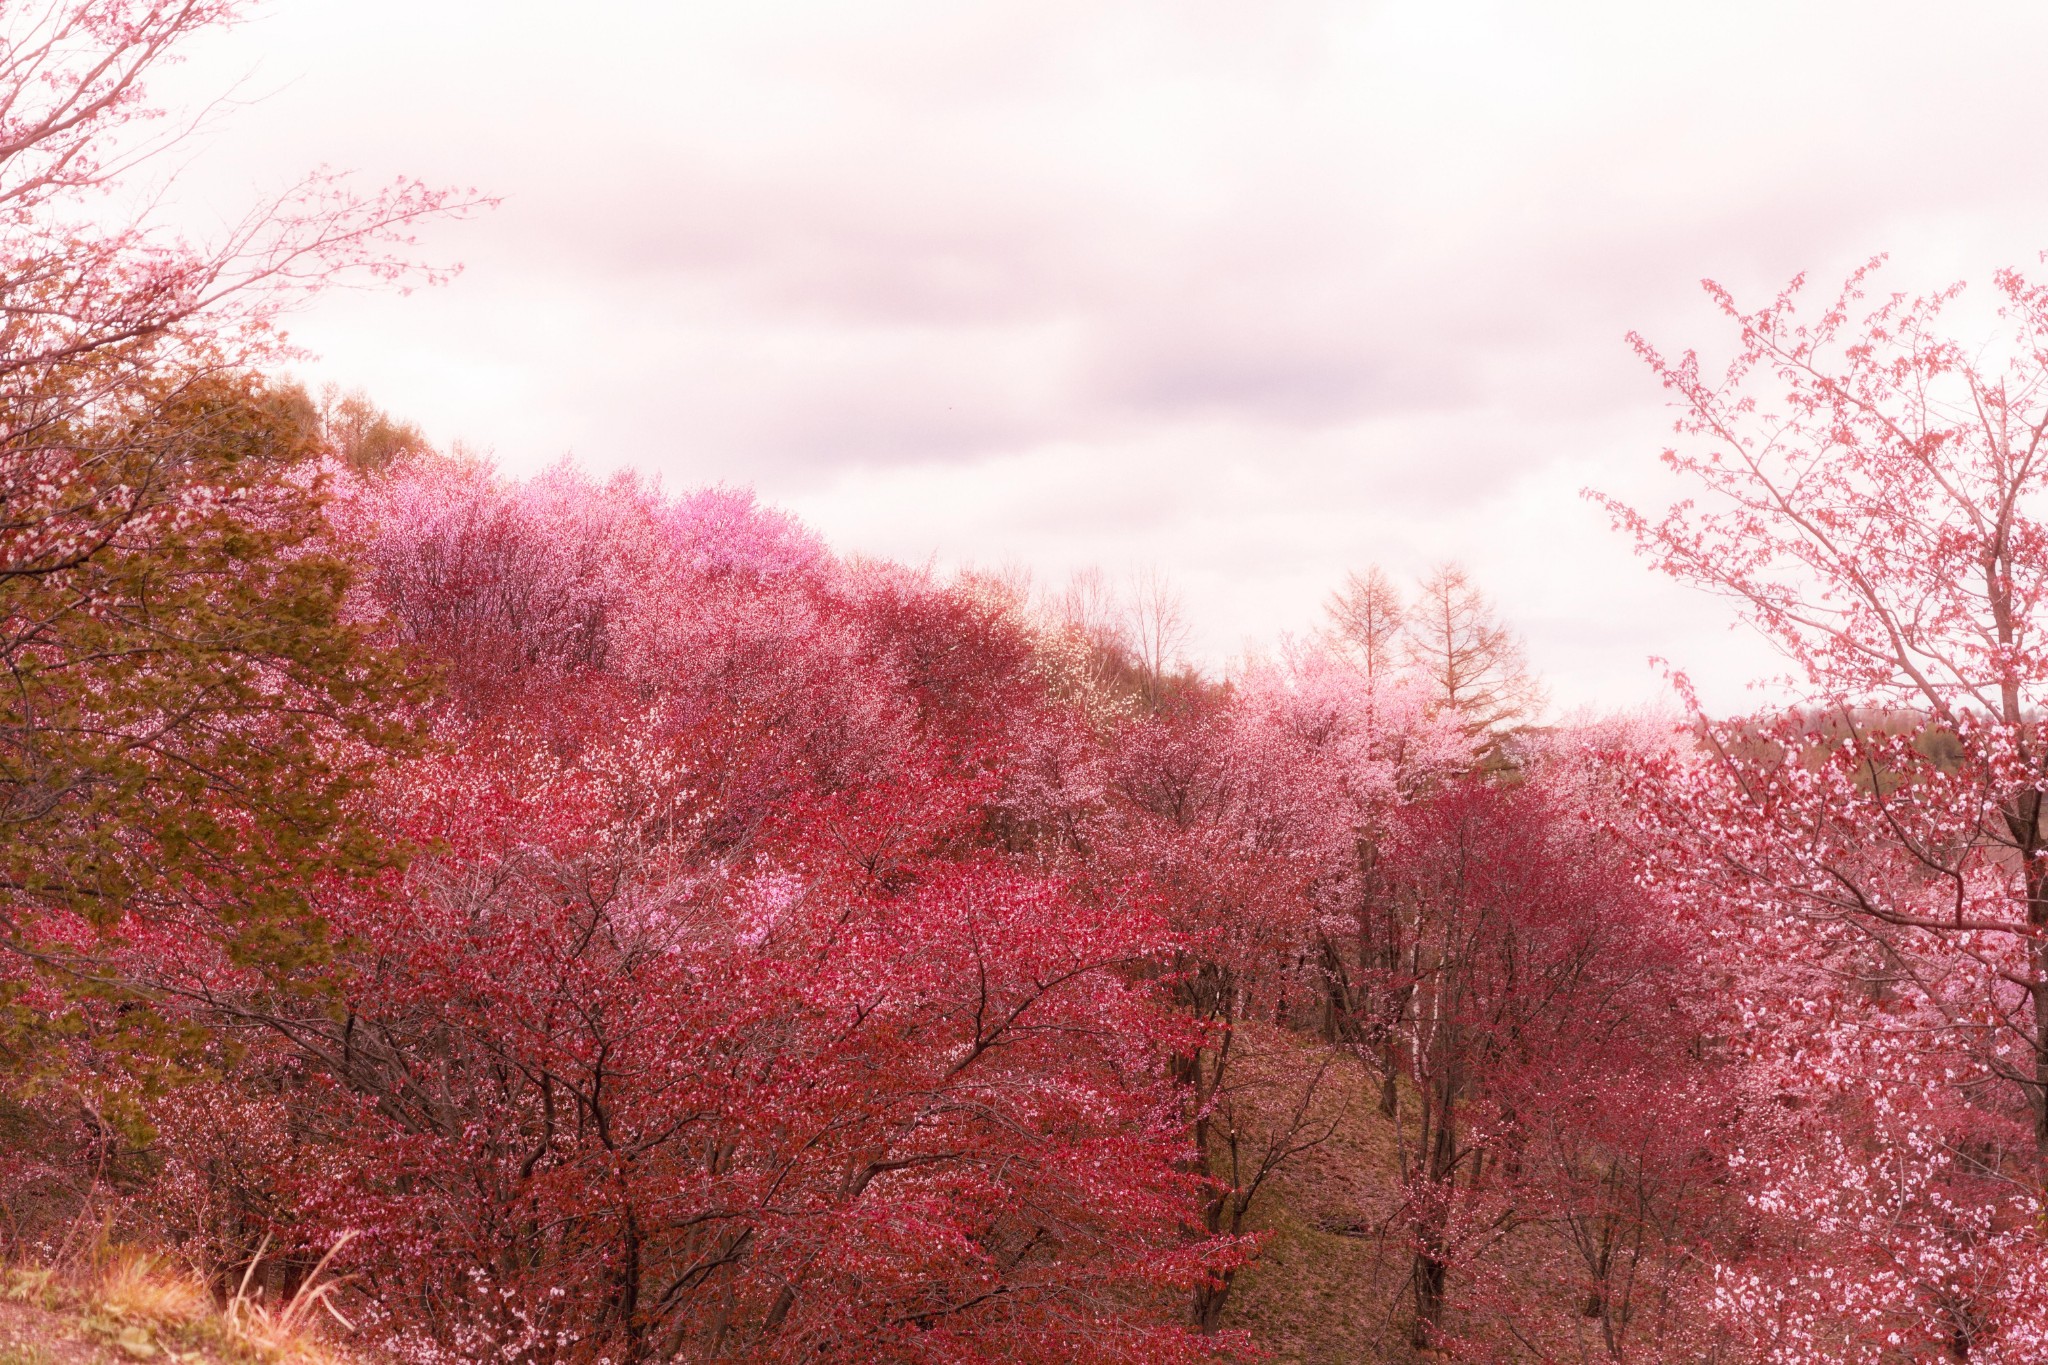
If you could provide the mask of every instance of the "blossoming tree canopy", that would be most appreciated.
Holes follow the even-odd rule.
[[[2015,270],[1993,280],[2000,334],[1987,346],[1948,330],[1961,285],[1925,297],[1873,296],[1875,261],[1822,308],[1806,307],[1801,281],[1754,312],[1708,286],[1740,337],[1735,359],[1713,375],[1692,351],[1670,360],[1638,337],[1637,347],[1680,401],[1682,445],[1664,458],[1706,496],[1653,517],[1607,499],[1617,521],[1666,572],[1734,598],[1793,663],[1798,704],[1735,719],[1699,717],[1697,749],[1648,763],[1634,798],[1650,840],[1647,874],[1686,905],[1707,906],[1737,1004],[1730,1022],[1757,1078],[1776,1075],[1773,1105],[1818,1108],[1797,1123],[1751,1109],[1736,1160],[1774,1190],[1758,1207],[1812,1220],[1804,1245],[1832,1247],[1826,1262],[1743,1282],[1738,1316],[1813,1343],[1840,1329],[1842,1354],[1775,1351],[1771,1359],[1883,1359],[1923,1348],[1952,1357],[2026,1358],[2043,1324],[2033,1283],[2043,1250],[2033,1233],[2048,1172],[2048,832],[2042,827],[2045,586],[2043,443],[2048,427],[2048,293]],[[1903,1221],[1911,1236],[1873,1246],[1842,1235],[1875,1219]]]

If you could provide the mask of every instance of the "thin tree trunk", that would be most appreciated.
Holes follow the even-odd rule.
[[[1449,1266],[1447,1239],[1456,1149],[1453,1105],[1446,1097],[1436,1106],[1435,1123],[1424,1158],[1423,1178],[1429,1201],[1416,1225],[1416,1249],[1410,1271],[1415,1311],[1410,1343],[1417,1349],[1431,1349],[1440,1334],[1445,1309]]]
[[[2037,1186],[2048,1191],[2048,859],[2041,856],[2040,793],[2031,791],[2022,795],[2005,816],[2021,858],[2029,927],[2036,932],[2029,946],[2031,977],[2029,996],[2034,1015],[2032,1043],[2035,1081],[2028,1096],[2034,1129]]]

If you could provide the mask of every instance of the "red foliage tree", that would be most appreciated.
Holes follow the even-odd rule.
[[[1147,898],[1111,884],[1068,885],[1005,853],[997,811],[1016,727],[1050,709],[1003,613],[910,575],[842,571],[779,519],[726,495],[677,504],[630,480],[594,487],[561,470],[522,486],[432,464],[370,484],[360,535],[396,632],[462,669],[437,724],[447,752],[406,768],[377,798],[394,831],[423,851],[401,877],[333,888],[324,907],[346,943],[347,980],[331,1007],[282,1009],[221,963],[200,963],[178,989],[278,1040],[257,1064],[274,1074],[279,1174],[248,1190],[209,1187],[205,1144],[180,1154],[177,1179],[195,1226],[239,1201],[310,1249],[354,1227],[386,1340],[419,1358],[621,1359],[1184,1360],[1218,1348],[1183,1326],[1186,1295],[1242,1254],[1231,1240],[1205,1237],[1169,1060],[1196,1041],[1145,972],[1172,944]]]
[[[1634,887],[1629,868],[1559,792],[1539,780],[1510,788],[1470,777],[1401,813],[1391,895],[1412,905],[1416,936],[1406,966],[1412,987],[1400,1052],[1411,1104],[1398,1114],[1404,1226],[1412,1251],[1415,1345],[1455,1346],[1445,1315],[1453,1271],[1481,1271],[1498,1241],[1539,1216],[1582,1220],[1574,1235],[1588,1237],[1582,1313],[1598,1320],[1618,1353],[1634,1250],[1588,1220],[1628,1218],[1634,1212],[1613,1200],[1573,1201],[1566,1177],[1627,1172],[1645,1176],[1639,1130],[1619,1115],[1599,1115],[1633,1084],[1684,1095],[1687,1079],[1673,1044],[1690,1036],[1678,1014],[1681,945],[1656,925],[1656,908]]]

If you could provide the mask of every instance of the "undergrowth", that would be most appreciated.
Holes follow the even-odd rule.
[[[257,1263],[253,1259],[229,1294],[219,1294],[200,1270],[174,1257],[139,1247],[102,1245],[83,1255],[55,1263],[18,1262],[0,1270],[0,1299],[63,1317],[84,1336],[135,1360],[160,1360],[172,1365],[220,1362],[224,1365],[350,1365],[354,1358],[327,1337],[322,1318],[348,1326],[332,1299],[340,1282],[324,1277],[332,1251],[289,1299],[274,1304],[250,1289]],[[40,1346],[15,1344],[0,1349],[0,1365],[56,1365],[57,1358]]]

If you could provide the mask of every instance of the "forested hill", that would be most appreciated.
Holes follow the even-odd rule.
[[[266,631],[176,657],[219,695],[218,656],[251,671],[233,711],[161,708],[134,785],[52,802],[14,850],[37,909],[11,959],[40,1085],[9,1108],[9,1201],[23,1254],[48,1255],[82,1218],[232,1275],[255,1255],[278,1296],[298,1289],[329,1247],[358,1343],[415,1359],[935,1359],[1464,1358],[1748,1359],[1759,1315],[1828,1231],[1832,1258],[1894,1255],[1890,1234],[1841,1237],[1887,1198],[1949,1199],[1955,1172],[1930,1165],[1913,1191],[1858,1183],[1874,1093],[1917,1133],[1954,1120],[1908,1071],[1839,1061],[1902,1007],[1895,992],[1811,994],[1836,969],[1825,939],[1756,955],[1766,905],[1733,905],[1687,817],[1716,791],[1700,736],[1660,721],[1520,727],[1532,686],[1475,588],[1450,572],[1405,595],[1383,574],[1360,575],[1335,596],[1327,634],[1222,681],[1145,657],[1171,602],[1087,575],[1057,591],[838,557],[794,520],[730,489],[668,495],[629,475],[598,481],[566,465],[526,481],[423,449],[364,455],[362,413],[261,386],[210,390],[183,435],[279,452],[265,484],[315,520],[176,610],[232,605]],[[127,884],[118,912],[72,892],[64,867]],[[80,632],[171,633],[162,612],[79,620]],[[1776,1310],[1854,1331],[1825,1293]],[[1858,745],[1807,743],[1854,773]],[[136,574],[173,545],[125,544]],[[1930,747],[1896,724],[1904,756]]]
[[[1795,285],[1759,309],[1709,285],[1737,340],[1725,372],[1635,342],[1681,414],[1668,464],[1696,495],[1662,512],[1601,500],[1654,568],[1733,600],[1788,660],[1771,706],[1722,717],[1673,675],[1684,716],[1560,717],[1480,585],[1451,563],[1408,581],[1365,566],[1334,588],[1317,630],[1219,674],[1187,665],[1180,605],[1159,576],[937,573],[850,553],[744,491],[557,467],[524,479],[430,440],[367,396],[294,384],[289,307],[339,282],[433,282],[412,237],[486,201],[402,180],[375,192],[323,171],[200,243],[156,227],[162,138],[144,77],[240,12],[232,0],[0,0],[0,1363],[134,1359],[633,1365],[678,1361],[1164,1364],[1221,1360],[2031,1365],[2048,1357],[2048,646],[2048,289],[1998,273],[1999,333],[1957,339],[1944,314],[1956,291],[1865,300],[1873,265],[1816,309]]]
[[[228,727],[253,752],[300,731],[296,759],[338,783],[321,859],[261,887],[133,845],[94,855],[144,890],[115,921],[51,897],[39,931],[72,944],[61,973],[20,978],[30,991],[63,991],[80,1025],[40,1039],[50,1065],[101,1088],[97,1129],[66,1087],[17,1108],[16,1200],[63,1191],[42,1233],[91,1206],[204,1264],[232,1268],[268,1235],[280,1292],[344,1236],[352,1320],[400,1355],[1195,1359],[1295,1341],[1257,1258],[1349,1238],[1339,1332],[1396,1344],[1693,1332],[1714,1335],[1682,1237],[1735,1235],[1737,1203],[1703,1185],[1721,1086],[1696,1045],[1712,1007],[1695,957],[1601,829],[1614,797],[1593,755],[1666,744],[1654,731],[1516,737],[1429,681],[1426,625],[1381,578],[1352,586],[1407,622],[1398,641],[1331,637],[1224,683],[1150,664],[1135,645],[1158,600],[1119,598],[1089,578],[1035,606],[1014,584],[838,559],[792,519],[725,489],[669,497],[628,476],[598,483],[566,466],[525,482],[427,451],[364,469],[310,403],[252,390],[208,418],[270,449],[329,449],[326,546],[355,584],[320,612],[344,670],[296,660],[313,700],[254,694]],[[138,840],[168,810],[215,819],[279,772],[226,774],[124,814]],[[208,857],[306,858],[283,811],[248,844]],[[1613,1223],[1582,1262],[1556,1211]],[[1368,674],[1365,657],[1393,642],[1415,662]],[[1482,613],[1469,584],[1433,584]]]

